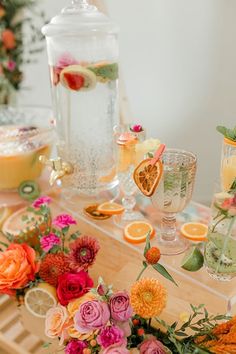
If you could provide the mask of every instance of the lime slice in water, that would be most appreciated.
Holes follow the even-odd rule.
[[[198,271],[203,266],[204,260],[203,256],[199,248],[195,247],[191,247],[185,255],[182,261],[181,266],[184,269],[188,271],[193,271],[191,272]]]

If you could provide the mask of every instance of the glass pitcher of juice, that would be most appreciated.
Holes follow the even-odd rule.
[[[236,179],[236,141],[231,140],[225,137],[223,141],[222,151],[221,166],[221,175],[222,187],[224,191],[228,191],[231,187],[233,183]]]
[[[117,185],[115,169],[115,157],[113,139],[113,126],[117,123],[118,117],[118,45],[117,36],[118,30],[108,17],[98,11],[96,7],[88,4],[86,0],[74,0],[71,5],[62,10],[61,14],[53,18],[49,24],[43,27],[42,32],[46,36],[54,113],[56,118],[57,148],[59,159],[50,163],[53,168],[51,179],[52,184],[57,178],[62,180],[63,187],[68,188],[76,192],[88,194],[95,194],[101,191],[110,189]],[[46,159],[42,159],[47,164],[51,165]]]

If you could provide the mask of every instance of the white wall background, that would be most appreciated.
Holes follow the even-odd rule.
[[[232,126],[236,125],[236,0],[150,0],[146,1],[128,0],[107,0],[110,16],[121,26],[120,41],[121,63],[132,110],[131,120],[141,122],[147,127],[149,135],[158,137],[170,147],[178,147],[195,152],[198,156],[198,172],[195,193],[195,199],[204,202],[210,200],[213,189],[214,181],[219,178],[221,139],[215,131],[215,125],[222,124]],[[41,53],[38,64],[26,68],[25,86],[32,88],[21,94],[21,103],[27,103],[50,104],[50,97],[46,53]],[[44,0],[41,5],[46,11],[48,19],[57,13],[60,9],[68,4],[70,0]]]

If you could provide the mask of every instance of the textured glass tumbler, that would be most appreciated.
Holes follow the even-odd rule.
[[[163,175],[159,185],[155,193],[152,197],[153,206],[162,214],[162,218],[161,225],[159,225],[160,233],[160,237],[158,241],[159,247],[162,255],[175,255],[184,252],[188,247],[188,242],[177,234],[176,229],[176,214],[182,211],[187,205],[191,199],[193,190],[196,172],[196,164],[197,160],[195,155],[189,152],[177,149],[167,149],[163,155],[162,159],[163,165]]]

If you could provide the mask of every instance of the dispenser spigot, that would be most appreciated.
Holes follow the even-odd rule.
[[[69,163],[62,160],[60,157],[56,159],[47,159],[47,157],[43,155],[42,154],[39,158],[39,161],[43,164],[52,168],[51,174],[50,177],[49,182],[51,186],[55,183],[56,180],[60,179],[66,175],[69,175],[73,173],[74,169],[72,165],[72,164]]]

